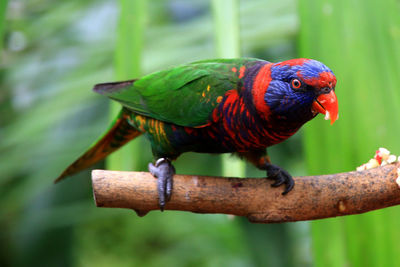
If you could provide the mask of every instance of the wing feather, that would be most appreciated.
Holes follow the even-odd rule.
[[[233,66],[238,69],[243,65],[249,62],[258,61],[255,59],[223,59],[221,60],[211,60],[201,61],[150,74],[140,79],[113,83],[98,84],[94,88],[95,91],[121,103],[125,107],[136,113],[181,126],[200,127],[208,124],[210,120],[212,112],[219,102],[218,97],[222,96],[228,91],[236,88],[239,80],[238,74],[232,71]]]

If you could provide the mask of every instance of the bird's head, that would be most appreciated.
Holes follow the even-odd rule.
[[[293,121],[305,122],[311,119],[319,113],[325,114],[325,119],[330,119],[332,125],[338,119],[338,104],[335,92],[336,78],[332,71],[326,66],[320,62],[315,60],[300,58],[281,62],[273,64],[270,69],[270,75],[271,79],[268,88],[265,93],[264,99],[271,113],[282,118]]]

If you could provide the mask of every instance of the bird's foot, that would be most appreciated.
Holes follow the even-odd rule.
[[[158,179],[157,190],[158,188],[159,202],[160,210],[163,211],[166,203],[170,198],[172,193],[172,178],[175,173],[175,169],[168,158],[159,158],[155,164],[149,163],[148,167],[149,171],[152,175]]]
[[[276,181],[270,186],[275,187],[277,187],[283,184],[285,184],[285,189],[282,193],[283,196],[292,190],[294,186],[294,181],[291,175],[285,170],[278,166],[271,164],[268,163],[266,167],[267,174],[267,178]]]

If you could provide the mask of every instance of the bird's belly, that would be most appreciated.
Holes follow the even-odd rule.
[[[214,153],[221,153],[244,152],[257,149],[262,149],[281,142],[285,140],[295,132],[285,132],[279,131],[263,132],[249,131],[249,129],[238,130],[233,134],[228,134],[223,127],[219,125],[197,128],[180,126],[136,114],[133,114],[131,118],[131,125],[141,131],[149,140],[151,144],[153,152],[156,156],[167,156],[172,158],[176,157],[185,152]]]
[[[173,158],[178,156],[182,153],[187,152],[212,153],[219,153],[234,152],[235,148],[232,146],[222,145],[222,142],[218,140],[220,137],[208,132],[205,128],[198,128],[179,126],[174,124],[161,121],[148,117],[132,113],[130,124],[144,134],[150,142],[155,156],[164,156]]]

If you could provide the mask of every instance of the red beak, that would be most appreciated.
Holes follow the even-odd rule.
[[[338,118],[338,103],[336,95],[332,89],[329,93],[319,95],[315,101],[313,102],[312,107],[313,112],[325,114],[325,120],[329,120],[330,119],[332,125]]]

